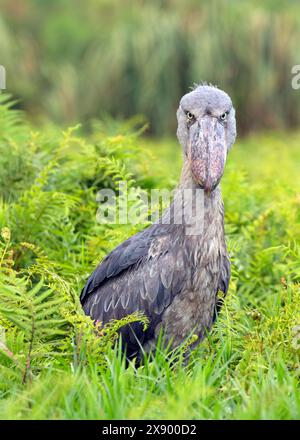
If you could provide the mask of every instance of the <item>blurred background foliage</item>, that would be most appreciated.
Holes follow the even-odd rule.
[[[136,114],[144,114],[150,123],[151,134],[168,134],[175,131],[176,123],[175,113],[180,96],[195,82],[206,80],[218,85],[230,93],[238,110],[239,133],[257,129],[278,129],[294,127],[300,122],[300,106],[299,93],[291,88],[291,66],[299,64],[300,18],[300,3],[295,0],[258,1],[218,0],[154,0],[150,1],[126,0],[1,0],[0,21],[0,63],[7,68],[7,87],[20,101],[20,105],[36,120],[50,119],[63,125],[98,118],[105,112],[115,117],[129,117]]]

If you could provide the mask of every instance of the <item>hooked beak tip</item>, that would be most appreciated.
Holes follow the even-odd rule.
[[[210,196],[211,194],[215,189],[218,186],[219,182],[220,181],[213,182],[209,179],[208,179],[203,186],[204,191],[206,195]]]
[[[210,197],[212,191],[209,187],[209,189],[205,189],[204,191],[207,196]]]

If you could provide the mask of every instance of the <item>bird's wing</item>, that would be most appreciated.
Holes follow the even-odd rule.
[[[84,304],[88,297],[96,290],[107,280],[117,275],[131,266],[137,263],[147,252],[151,242],[151,234],[145,234],[143,230],[142,233],[138,233],[123,242],[107,255],[104,259],[96,268],[89,278],[80,296],[81,303]]]
[[[144,312],[152,319],[159,316],[170,303],[173,296],[181,290],[185,277],[185,268],[184,256],[181,244],[175,241],[179,239],[170,239],[169,231],[164,226],[156,224],[131,237],[111,252],[95,270],[88,280],[80,298],[86,312],[94,319],[105,322],[113,318],[117,319],[139,310]],[[180,238],[181,234],[174,234],[174,236]]]
[[[228,256],[226,252],[225,252],[221,260],[220,273],[220,275],[218,285],[218,290],[222,291],[224,293],[224,297],[226,295],[228,290],[231,272],[230,265],[230,261]],[[218,298],[216,302],[214,314],[213,318],[213,322],[215,321],[220,310],[223,304],[223,298]]]
[[[226,295],[228,290],[231,272],[230,267],[230,262],[229,258],[226,253],[226,255],[224,255],[221,261],[220,274],[219,283],[218,288]]]

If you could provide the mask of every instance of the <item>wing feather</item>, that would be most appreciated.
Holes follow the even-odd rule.
[[[149,335],[153,334],[153,326],[158,323],[165,309],[170,305],[172,298],[181,291],[185,278],[185,263],[180,244],[170,237],[170,231],[166,231],[162,225],[153,225],[127,240],[112,251],[95,270],[88,280],[81,294],[81,300],[85,312],[94,319],[105,323],[112,319],[118,319],[137,311],[143,311],[149,318],[151,323],[148,331]],[[122,336],[126,342],[130,342],[132,350],[135,348],[132,331],[122,330]],[[174,231],[174,237],[181,236],[180,231]],[[134,326],[135,330],[140,334],[140,326]]]

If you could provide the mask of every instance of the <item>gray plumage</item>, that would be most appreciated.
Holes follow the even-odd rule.
[[[150,320],[150,326],[144,333],[140,324],[136,323],[121,330],[123,343],[129,358],[139,354],[141,345],[146,352],[150,347],[154,347],[161,329],[166,339],[174,347],[178,346],[192,333],[197,333],[199,342],[212,325],[220,305],[217,294],[219,290],[226,294],[230,277],[230,264],[227,252],[224,234],[224,212],[219,182],[223,174],[227,153],[235,141],[236,133],[235,112],[230,99],[226,93],[212,86],[200,85],[182,98],[177,112],[178,126],[177,135],[183,149],[183,166],[180,183],[172,204],[163,215],[162,219],[171,218],[170,224],[164,224],[164,220],[154,224],[126,240],[111,252],[93,272],[81,294],[81,300],[85,313],[105,324],[111,319],[119,319],[136,311],[142,311]],[[203,210],[203,227],[200,232],[184,218],[181,225],[174,221],[179,208],[189,204],[194,209],[198,199]],[[186,189],[192,190],[193,197],[183,200],[182,195]]]

